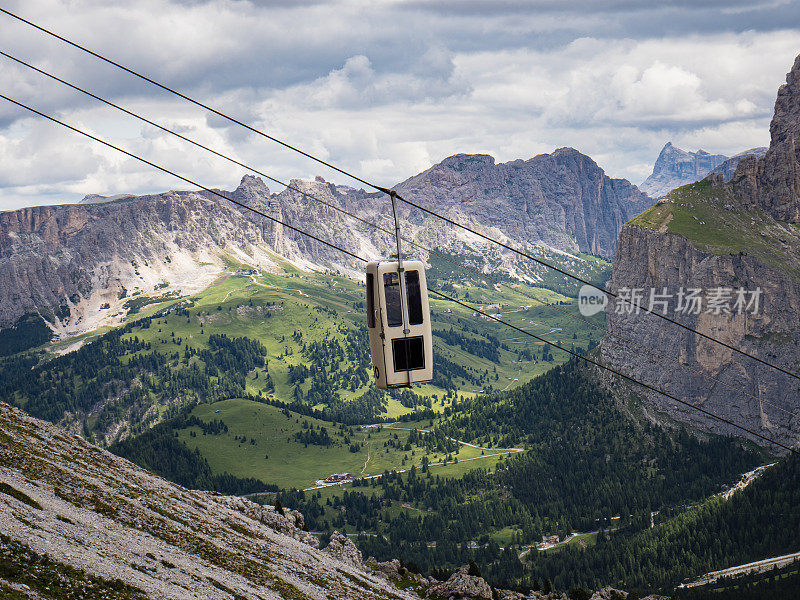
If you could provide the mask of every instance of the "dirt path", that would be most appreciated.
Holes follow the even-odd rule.
[[[370,444],[367,444],[367,457],[365,461],[364,465],[359,475],[363,475],[366,469],[371,456]]]

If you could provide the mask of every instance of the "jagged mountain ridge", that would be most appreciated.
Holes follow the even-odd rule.
[[[306,269],[330,268],[355,276],[361,265],[333,249],[204,192],[171,192],[151,195],[70,205],[34,207],[0,213],[0,328],[12,327],[27,315],[40,315],[60,338],[119,323],[131,306],[149,296],[192,294],[210,284],[225,268],[225,255],[266,270],[276,269],[282,259]],[[624,221],[648,207],[651,200],[626,181],[611,179],[589,158],[572,149],[560,149],[551,154],[499,165],[486,155],[457,155],[396,186],[397,191],[479,230],[538,252],[583,251],[610,257],[616,247],[616,236]],[[274,194],[257,177],[245,176],[236,191],[221,193],[366,257],[381,257],[392,253],[391,239],[387,234],[355,222],[290,188]],[[489,250],[489,258],[479,258],[473,266],[494,269],[535,282],[542,269],[465,232],[448,227],[441,221],[401,204],[400,215],[408,223],[405,234],[439,250],[475,255]],[[291,186],[388,228],[389,205],[383,195],[329,183],[318,177],[315,181],[292,180]]]
[[[758,147],[746,150],[730,157],[719,154],[711,154],[701,149],[694,152],[685,151],[675,146],[668,141],[661,151],[654,165],[652,174],[638,187],[653,198],[662,198],[672,190],[683,185],[699,181],[711,173],[721,173],[725,181],[729,181],[733,176],[738,163],[746,156],[764,157],[767,147]]]
[[[671,142],[667,142],[660,152],[651,174],[639,187],[643,191],[654,198],[661,198],[673,189],[682,185],[700,180],[713,170],[730,158],[724,155],[711,154],[701,149],[694,152],[686,151],[676,147]]]
[[[800,219],[800,55],[778,93],[772,122],[770,147],[762,158],[746,157],[739,162],[732,181],[726,183],[720,172],[701,182],[673,191],[667,198],[624,226],[609,289],[633,288],[667,290],[674,295],[682,288],[701,288],[703,293],[720,288],[761,291],[759,311],[716,313],[705,304],[699,314],[675,313],[677,298],[670,300],[668,316],[793,373],[800,373],[800,231],[795,225]],[[800,442],[800,387],[795,379],[649,315],[619,312],[612,303],[606,309],[608,331],[634,340],[663,355],[674,356],[689,369],[668,365],[631,345],[607,336],[603,344],[603,357],[608,363],[723,417],[790,445]],[[655,393],[647,397],[669,416],[719,432],[739,435],[740,431],[674,403]]]
[[[550,154],[539,155],[526,161],[518,160],[498,164],[488,155],[455,155],[398,185],[397,190],[436,210],[450,211],[464,219],[500,229],[505,235],[518,240],[540,240],[556,248],[581,251],[607,257],[612,256],[616,248],[616,238],[623,222],[650,206],[650,201],[627,180],[609,178],[592,159],[571,148],[560,148]]]

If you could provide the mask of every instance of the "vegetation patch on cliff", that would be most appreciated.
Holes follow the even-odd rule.
[[[750,208],[745,210],[738,207],[737,199],[731,196],[727,188],[715,187],[708,179],[672,190],[662,201],[631,220],[628,224],[655,231],[667,232],[687,238],[699,249],[712,255],[737,254],[754,256],[768,265],[800,276],[800,230],[797,226],[777,220],[764,211]]]

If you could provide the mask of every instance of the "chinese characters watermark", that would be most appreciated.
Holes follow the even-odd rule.
[[[665,315],[669,313],[693,315],[707,314],[716,315],[725,315],[758,314],[760,307],[763,293],[760,287],[753,290],[720,286],[708,289],[680,287],[676,292],[670,292],[666,287],[649,289],[622,287],[617,290],[617,295],[614,299],[614,313],[619,315],[636,314],[647,311]],[[607,294],[592,286],[586,285],[581,288],[578,297],[579,311],[585,316],[590,316],[604,310],[609,300]]]

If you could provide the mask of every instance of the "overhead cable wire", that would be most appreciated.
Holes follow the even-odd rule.
[[[0,7],[1,12],[65,43],[72,46],[178,97],[267,139],[374,189],[394,197],[398,200],[430,215],[471,233],[545,267],[551,269],[577,281],[590,286],[607,295],[646,313],[655,316],[720,345],[740,355],[744,356],[796,379],[800,380],[800,376],[775,364],[760,358],[712,336],[699,331],[677,320],[652,310],[636,301],[623,297],[616,293],[599,287],[585,279],[538,258],[528,252],[481,233],[476,230],[405,198],[393,190],[377,185],[289,143],[226,114],[171,87],[157,81],[98,53],[4,8]]]
[[[302,155],[340,173],[352,178],[368,186],[375,188],[376,186],[322,159],[316,157],[291,144],[269,134],[259,130],[208,105],[192,98],[175,89],[170,87],[121,64],[83,46],[4,8],[0,7],[1,12],[57,39],[89,54],[128,73],[181,98],[233,123]]]
[[[379,228],[374,224],[355,215],[343,210],[328,202],[313,196],[299,188],[269,175],[256,168],[246,164],[230,156],[213,149],[152,120],[142,116],[128,109],[91,92],[42,69],[28,63],[4,51],[0,51],[1,55],[84,94],[124,113],[195,146],[207,151],[232,163],[242,167],[271,181],[315,200],[333,209],[338,210],[368,225]],[[382,229],[388,233],[395,235],[390,230]]]
[[[408,243],[437,256],[437,257],[465,270],[487,279],[498,285],[503,285],[515,292],[535,301],[545,307],[552,308],[566,316],[572,319],[580,321],[612,337],[617,338],[637,347],[652,355],[657,356],[678,366],[694,372],[699,375],[731,390],[742,394],[751,398],[757,402],[766,404],[793,417],[799,414],[790,411],[766,400],[757,397],[743,388],[727,383],[712,375],[704,372],[699,369],[683,363],[674,357],[660,352],[621,334],[611,332],[596,324],[586,319],[573,314],[554,304],[549,303],[523,290],[516,289],[493,277],[478,270],[458,262],[432,249],[403,238]]]
[[[318,242],[331,247],[351,257],[366,263],[367,260],[337,245],[302,230],[283,221],[231,198],[218,191],[202,185],[165,167],[159,165],[78,128],[0,93],[1,98],[44,118],[63,126],[75,132],[161,171],[243,208],[308,237]]]
[[[770,443],[796,454],[800,454],[800,451],[734,422],[677,397],[670,393],[625,374],[618,370],[603,364],[590,358],[514,325],[500,318],[429,287],[428,291],[444,299],[459,305],[526,335],[548,344],[575,357],[614,374],[619,377],[658,393],[670,399],[702,413],[710,417],[739,429]]]
[[[800,454],[797,450],[723,417],[694,405],[656,387],[638,380],[615,369],[545,339],[472,306],[431,288],[427,288],[429,292],[531,337],[548,344],[577,358],[673,400],[713,418],[795,454]],[[202,185],[165,167],[157,164],[36,109],[0,93],[0,98],[95,141],[170,175],[268,219],[360,261],[367,262],[367,260],[337,245],[248,206],[232,199],[217,191]]]
[[[132,111],[8,53],[0,50],[0,55],[86,95],[126,114],[180,139],[296,192],[375,229],[394,236],[393,231],[369,221],[303,190],[291,184],[286,183],[258,169],[222,153]],[[604,331],[608,335],[618,338],[643,349],[649,353],[661,357],[730,389],[741,393],[759,402],[764,403],[790,415],[795,416],[792,412],[768,401],[759,398],[743,389],[721,381],[715,377],[691,366],[681,363],[675,358],[659,352],[620,334]],[[500,280],[454,260],[433,249],[403,237],[404,241],[458,267],[490,280],[497,285],[505,285]],[[540,304],[554,308],[566,316],[580,321],[600,331],[605,329],[587,320],[572,314],[556,305],[552,305],[522,290],[512,290]]]
[[[211,148],[100,96],[1,50],[0,55],[82,93],[143,122],[259,175],[269,180],[301,194],[334,210],[338,211],[364,224],[391,235],[393,232],[322,199],[295,186],[277,179],[258,169]],[[775,404],[757,397],[743,389],[721,381],[715,377],[680,362],[676,359],[619,334],[606,331],[608,335],[616,337],[641,348],[653,355],[657,355],[685,368],[693,371],[724,386],[795,417],[795,414]],[[490,280],[497,285],[504,285],[498,279],[456,261],[437,251],[404,237],[403,240],[458,267]],[[571,314],[556,305],[551,305],[533,295],[520,290],[513,290],[518,293],[545,306],[550,306],[570,318],[578,320],[603,332],[602,327],[580,317]]]

